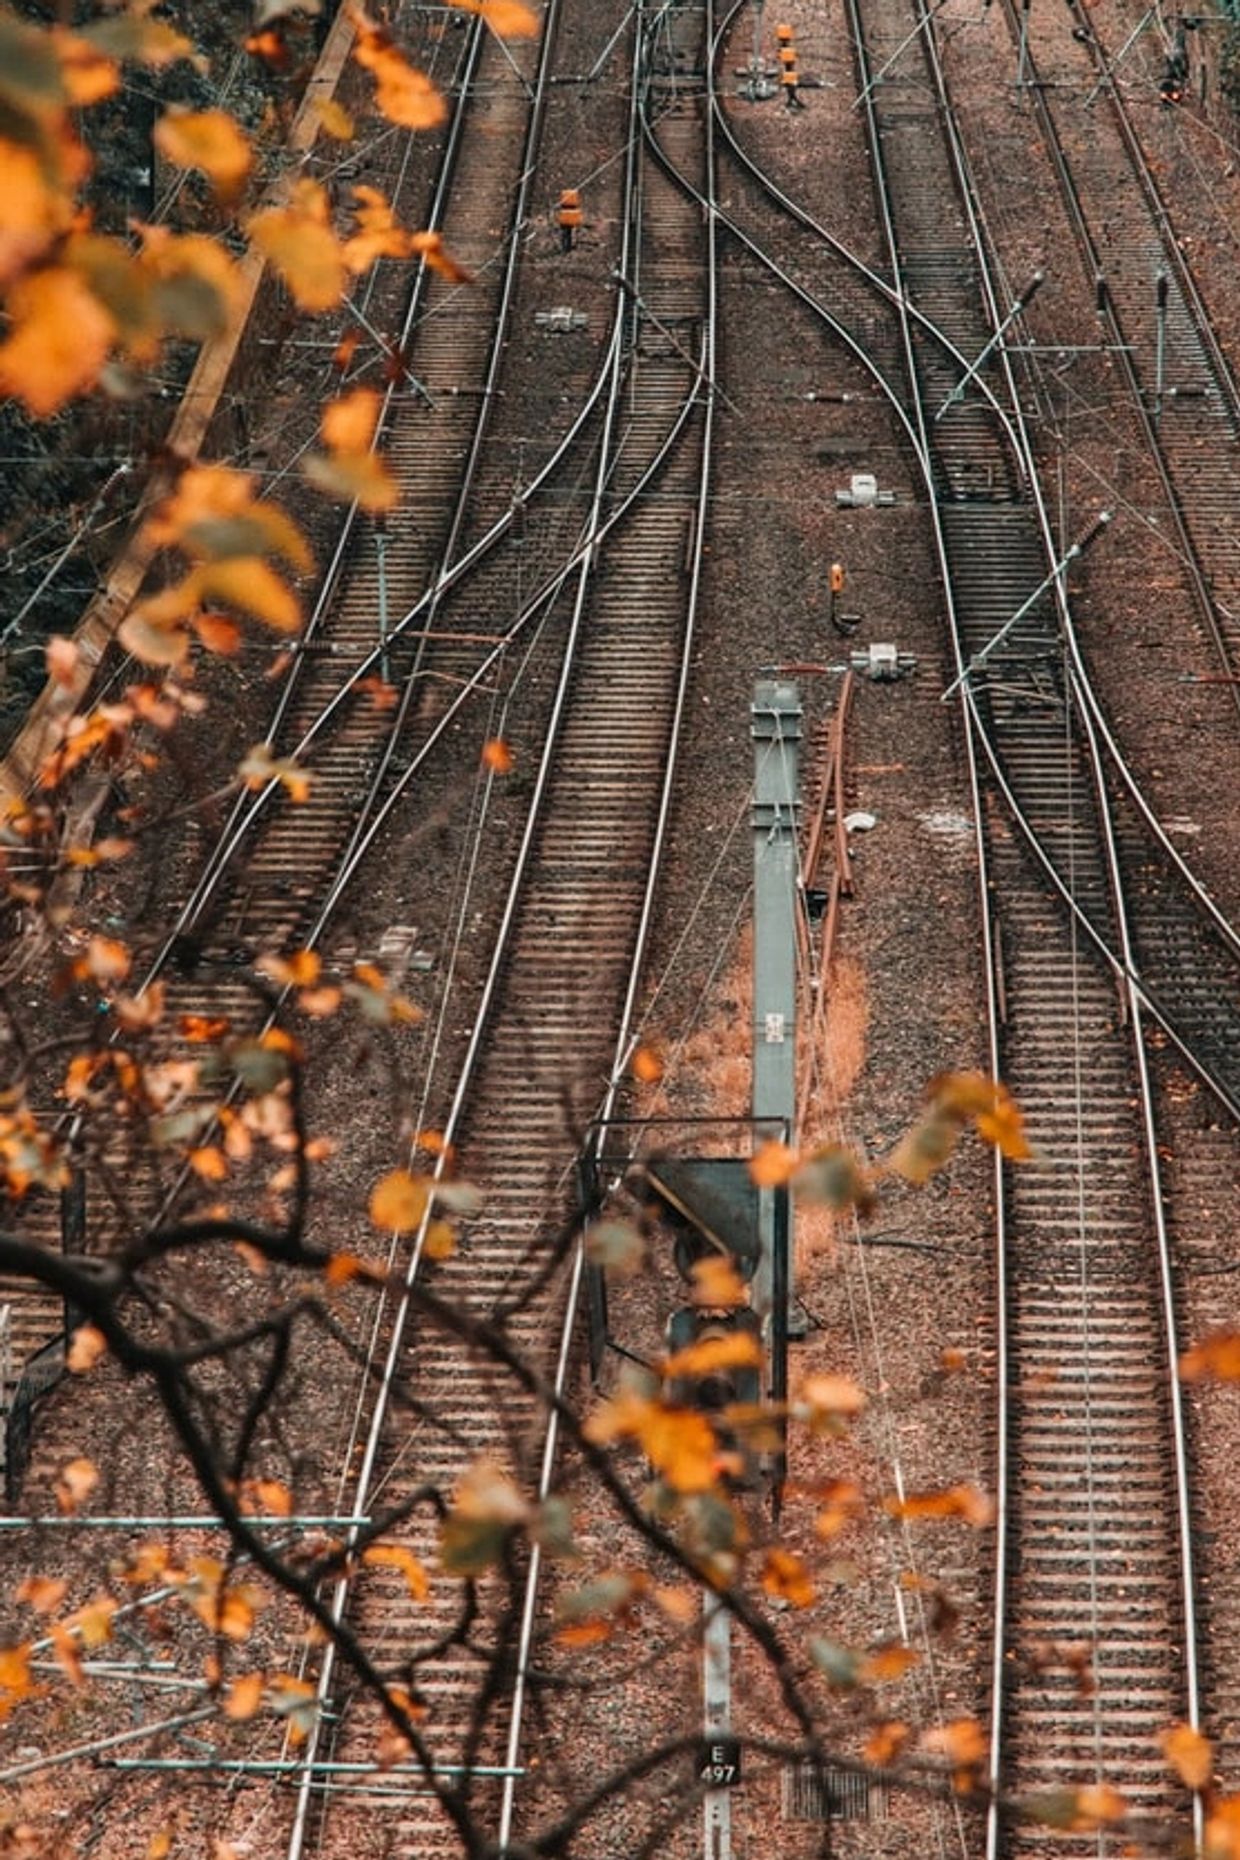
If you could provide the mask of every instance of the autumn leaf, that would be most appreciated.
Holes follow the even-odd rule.
[[[154,19],[136,10],[92,23],[81,28],[80,37],[115,60],[141,63],[156,70],[181,60],[188,60],[203,69],[206,62],[197,55],[191,42],[166,22]]]
[[[107,1342],[103,1332],[94,1325],[85,1324],[74,1331],[66,1358],[66,1366],[73,1374],[85,1374],[106,1354]]]
[[[856,1155],[844,1145],[831,1144],[814,1149],[801,1158],[792,1179],[793,1188],[799,1202],[826,1206],[838,1211],[854,1207],[864,1214],[872,1207],[874,1199],[873,1186],[868,1172]]]
[[[1187,1723],[1172,1725],[1162,1736],[1161,1745],[1168,1762],[1183,1783],[1190,1789],[1198,1790],[1208,1787],[1214,1775],[1214,1753],[1211,1741]]]
[[[429,1178],[414,1175],[403,1168],[389,1172],[372,1190],[369,1203],[369,1216],[374,1225],[384,1231],[409,1232],[419,1225],[429,1204],[432,1184]]]
[[[423,1602],[429,1598],[430,1585],[426,1570],[413,1553],[405,1546],[379,1543],[368,1545],[362,1553],[361,1562],[368,1567],[388,1567],[396,1569],[403,1575],[410,1593],[416,1601]]]
[[[253,164],[253,152],[248,140],[233,117],[223,110],[211,109],[199,112],[173,107],[155,125],[151,136],[156,148],[174,165],[185,168],[197,168],[207,175],[218,195],[225,200],[231,200],[239,193]]]
[[[45,419],[66,403],[95,384],[117,336],[115,321],[74,271],[64,266],[50,266],[17,280],[10,291],[5,305],[9,321],[9,336],[0,346],[0,393],[21,400],[31,414]]]
[[[910,1735],[910,1726],[899,1720],[885,1720],[874,1726],[863,1745],[863,1754],[866,1761],[879,1768],[886,1768],[893,1764],[899,1756],[907,1743]]]
[[[18,1645],[0,1646],[0,1695],[5,1695],[0,1704],[30,1696],[35,1689],[30,1671],[31,1643],[22,1643]]]
[[[443,1220],[433,1220],[428,1225],[425,1231],[423,1242],[424,1255],[431,1260],[439,1262],[452,1258],[456,1250],[456,1234],[450,1223]]]
[[[1211,1378],[1223,1381],[1240,1381],[1240,1331],[1220,1329],[1209,1334],[1182,1354],[1179,1360],[1179,1375],[1182,1380],[1188,1382]]]
[[[120,85],[120,74],[115,63],[98,44],[84,34],[78,34],[54,25],[48,37],[58,60],[66,101],[76,108],[85,108],[114,94]]]
[[[59,1605],[67,1591],[68,1583],[64,1578],[54,1578],[34,1573],[26,1578],[14,1590],[15,1599],[20,1603],[26,1603],[41,1615],[49,1614]]]
[[[319,978],[322,965],[319,953],[309,949],[301,949],[284,958],[272,952],[261,955],[255,966],[262,973],[282,987],[299,988],[311,987]]]
[[[478,1575],[498,1561],[512,1532],[527,1522],[530,1509],[514,1482],[493,1461],[479,1460],[469,1469],[458,1486],[451,1511],[440,1527],[439,1558],[446,1573],[464,1576]]]
[[[242,642],[242,635],[236,623],[224,616],[211,613],[202,613],[192,616],[191,622],[193,629],[207,650],[225,657],[235,656],[239,652]]]
[[[66,1619],[65,1626],[77,1633],[86,1648],[96,1648],[106,1644],[112,1637],[112,1622],[119,1606],[114,1598],[100,1593]]]
[[[962,1718],[928,1729],[921,1737],[921,1745],[929,1754],[943,1757],[953,1766],[955,1787],[962,1793],[968,1793],[975,1780],[975,1772],[986,1763],[988,1748],[985,1732],[980,1723],[972,1718]]]
[[[915,1650],[899,1642],[880,1644],[869,1652],[861,1661],[858,1668],[858,1680],[864,1684],[876,1684],[900,1678],[911,1667],[918,1663],[920,1656]]]
[[[933,1110],[918,1121],[901,1139],[886,1160],[886,1168],[917,1185],[925,1183],[941,1169],[954,1152],[962,1126],[958,1119],[938,1110]]]
[[[381,1266],[349,1253],[332,1255],[324,1267],[324,1280],[330,1287],[340,1286],[358,1279],[381,1284],[387,1275]]]
[[[405,259],[412,251],[411,234],[398,223],[389,203],[379,190],[369,186],[358,186],[353,189],[358,231],[346,240],[343,248],[345,263],[353,273],[360,274],[379,258]]]
[[[450,0],[450,4],[460,10],[480,16],[498,35],[514,37],[535,37],[539,29],[537,17],[521,0]]]
[[[808,1570],[799,1556],[779,1546],[772,1546],[765,1554],[761,1577],[762,1588],[770,1596],[784,1601],[796,1608],[811,1606],[815,1596],[814,1586]]]
[[[482,765],[493,773],[502,776],[510,774],[514,766],[514,757],[508,744],[501,738],[491,738],[484,743],[481,754]]]
[[[730,1256],[721,1253],[708,1255],[690,1266],[691,1300],[696,1307],[708,1309],[730,1309],[740,1307],[747,1302],[746,1290]]]
[[[763,1352],[758,1338],[745,1331],[738,1330],[719,1336],[708,1336],[669,1356],[661,1366],[665,1379],[684,1377],[705,1377],[725,1368],[761,1365]]]
[[[48,674],[54,683],[67,688],[74,683],[80,660],[80,650],[76,641],[55,634],[48,641],[45,648],[45,660]]]
[[[288,1723],[291,1737],[295,1743],[303,1742],[313,1728],[318,1712],[315,1688],[311,1683],[286,1674],[279,1674],[269,1678],[268,1700],[273,1710]]]
[[[172,1844],[172,1831],[166,1826],[157,1831],[149,1843],[146,1855],[146,1860],[166,1860],[171,1850]]]
[[[892,1495],[884,1500],[884,1508],[891,1517],[904,1520],[937,1520],[957,1518],[979,1529],[994,1522],[994,1503],[987,1494],[968,1484],[961,1484],[947,1489],[909,1494],[902,1496]]]
[[[292,802],[303,802],[308,798],[312,775],[292,758],[274,758],[268,745],[260,744],[251,749],[238,768],[238,775],[248,789],[257,790],[274,781],[285,787]]]
[[[363,509],[379,513],[393,510],[400,501],[400,485],[382,458],[373,451],[357,454],[341,452],[330,456],[310,455],[303,461],[303,475],[317,489],[341,502],[356,503]]]
[[[63,1466],[58,1476],[55,1487],[58,1504],[62,1513],[71,1514],[78,1510],[98,1484],[99,1472],[94,1463],[87,1458],[79,1457]]]
[[[224,1700],[223,1710],[226,1716],[232,1721],[247,1721],[255,1716],[261,1705],[265,1683],[265,1675],[261,1670],[236,1677],[230,1684]]]
[[[323,98],[318,100],[315,107],[321,127],[327,135],[338,141],[351,141],[355,133],[354,121],[348,110],[333,98]]]
[[[784,1186],[791,1178],[797,1166],[797,1154],[784,1143],[772,1139],[762,1143],[749,1162],[748,1169],[752,1181],[760,1188],[774,1188]]]
[[[797,1418],[806,1420],[813,1431],[839,1432],[867,1406],[867,1397],[852,1379],[842,1375],[822,1373],[808,1377],[801,1387],[794,1408]]]
[[[446,104],[427,77],[409,64],[392,42],[386,31],[369,19],[362,8],[354,6],[350,10],[357,32],[353,53],[354,60],[370,73],[375,82],[377,107],[388,120],[402,127],[414,129],[434,128],[446,119]]]
[[[331,228],[328,198],[320,184],[307,178],[297,183],[288,206],[266,208],[247,218],[245,229],[253,243],[275,265],[300,308],[311,312],[329,310],[341,301],[350,275],[341,245]]]
[[[254,556],[220,560],[203,564],[195,573],[196,587],[201,596],[238,608],[279,632],[291,633],[297,630],[301,617],[300,605],[294,593],[265,560]]]
[[[410,250],[413,255],[421,257],[427,266],[450,282],[461,284],[474,282],[472,274],[454,258],[444,245],[442,235],[437,230],[415,232],[410,239]]]
[[[830,1482],[816,1494],[823,1506],[815,1521],[815,1533],[828,1542],[841,1532],[848,1524],[864,1515],[865,1503],[861,1488],[852,1481],[843,1479]]]

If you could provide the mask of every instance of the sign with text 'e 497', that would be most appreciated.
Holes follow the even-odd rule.
[[[709,1788],[733,1787],[741,1782],[741,1748],[739,1739],[726,1733],[721,1733],[703,1740],[699,1747],[698,1768],[698,1780]]]

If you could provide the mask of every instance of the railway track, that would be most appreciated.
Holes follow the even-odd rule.
[[[893,379],[890,326],[870,363],[911,438],[932,497],[961,670],[1027,609],[967,680],[973,760],[989,792],[987,941],[1003,1018],[992,1060],[1024,1106],[1045,1162],[1000,1185],[999,1479],[1008,1497],[999,1560],[992,1696],[992,1781],[1010,1798],[1113,1778],[1125,1791],[1137,1823],[1172,1819],[1188,1810],[1161,1757],[1158,1736],[1171,1720],[1199,1718],[1186,1460],[1177,1397],[1175,1307],[1154,1113],[1141,1027],[1154,977],[1193,976],[1173,1008],[1181,1056],[1203,1064],[1235,1113],[1228,988],[1234,996],[1235,940],[1168,847],[1103,720],[1072,644],[1068,612],[1048,599],[1055,556],[1035,482],[1013,383],[995,386],[1008,416],[961,421],[945,356],[979,353],[1001,319],[957,142],[943,135],[948,100],[937,64],[928,73],[939,101],[927,111],[924,52],[909,47],[870,100],[871,152],[892,248],[888,274],[927,321],[905,325],[903,393]],[[852,18],[860,88],[907,38],[907,20],[869,8]],[[727,223],[807,301],[800,265],[741,220],[733,186]],[[992,1851],[1045,1848],[1046,1834],[1014,1832],[996,1813],[988,1837]],[[1087,1649],[1088,1687],[1062,1649]],[[751,160],[748,174],[771,202],[780,198]],[[863,348],[857,322],[844,315],[843,339]],[[1022,446],[994,468],[1014,426]],[[1016,828],[996,823],[995,799]],[[955,227],[942,203],[960,201]]]

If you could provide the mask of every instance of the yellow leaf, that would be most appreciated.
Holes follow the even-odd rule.
[[[1188,1724],[1181,1723],[1171,1726],[1161,1737],[1162,1748],[1169,1763],[1180,1779],[1188,1788],[1198,1790],[1208,1787],[1214,1775],[1214,1753],[1211,1741]]]
[[[354,121],[349,112],[333,98],[323,98],[317,102],[316,109],[320,123],[325,132],[334,139],[341,141],[351,141],[355,133]]]
[[[77,1458],[66,1464],[61,1470],[56,1482],[56,1492],[59,1508],[63,1513],[70,1514],[76,1511],[98,1484],[99,1471],[92,1461],[86,1458]]]
[[[322,311],[336,306],[343,296],[349,276],[343,250],[331,227],[326,193],[318,183],[307,179],[297,183],[289,206],[264,209],[246,220],[246,233],[282,275],[299,307],[309,311]]]
[[[762,1350],[758,1339],[747,1332],[733,1331],[725,1335],[707,1337],[669,1356],[661,1366],[664,1378],[685,1377],[704,1377],[722,1369],[739,1366],[756,1366],[762,1363]]]
[[[51,182],[38,152],[6,140],[0,140],[0,285],[6,284],[33,264],[72,223],[74,206],[71,191],[59,189]]]
[[[166,1860],[172,1845],[172,1831],[166,1826],[158,1831],[152,1838],[148,1846],[146,1860]]]
[[[519,0],[450,0],[457,9],[480,15],[498,35],[513,37],[535,37],[538,31],[538,20],[532,11]]]
[[[66,1360],[66,1366],[73,1374],[84,1374],[93,1368],[106,1352],[107,1342],[103,1332],[93,1325],[87,1323],[74,1331]]]
[[[116,337],[116,326],[112,318],[72,269],[51,266],[19,279],[10,290],[6,305],[10,334],[0,346],[0,394],[20,399],[34,416],[45,419],[72,397],[95,385]]]
[[[412,1175],[408,1170],[398,1169],[391,1172],[376,1185],[371,1194],[369,1206],[370,1219],[375,1226],[386,1231],[406,1232],[415,1229],[422,1219],[428,1205],[432,1185],[428,1178]]]
[[[295,632],[300,622],[301,610],[297,597],[271,566],[259,556],[233,558],[205,563],[195,571],[195,579],[199,590],[203,595],[241,609],[278,632]]]
[[[718,1443],[712,1427],[704,1415],[697,1411],[652,1403],[648,1405],[638,1429],[638,1439],[652,1466],[677,1491],[686,1494],[706,1492],[716,1485],[718,1478]]]
[[[375,389],[358,388],[326,405],[322,416],[321,430],[324,441],[332,451],[362,453],[368,450],[373,439],[382,405],[382,397]]]
[[[206,173],[217,193],[230,200],[239,192],[253,164],[253,153],[248,140],[233,117],[218,108],[197,112],[174,107],[155,124],[153,140],[160,152],[176,166],[199,169]]]
[[[804,1562],[799,1556],[779,1546],[772,1546],[765,1554],[761,1578],[762,1587],[767,1594],[787,1602],[794,1607],[801,1608],[811,1605],[815,1596],[814,1586]]]
[[[89,1648],[96,1648],[107,1643],[112,1636],[112,1622],[119,1604],[110,1596],[98,1595],[68,1618],[65,1625],[79,1634],[83,1644]]]
[[[124,649],[144,664],[171,668],[185,663],[190,653],[190,636],[186,627],[178,623],[154,623],[147,612],[148,603],[143,603],[128,614],[118,629],[118,638]]]
[[[693,1263],[691,1268],[692,1302],[696,1307],[708,1309],[730,1309],[742,1306],[747,1302],[746,1289],[730,1257],[723,1254],[713,1254]]]
[[[409,1549],[402,1545],[374,1544],[367,1547],[362,1553],[362,1564],[371,1567],[388,1567],[397,1569],[404,1577],[408,1588],[414,1599],[420,1602],[428,1600],[430,1592],[430,1584],[425,1568]]]
[[[226,1716],[233,1721],[245,1721],[254,1717],[261,1705],[265,1682],[265,1673],[258,1671],[239,1676],[229,1684],[223,1707]]]
[[[311,454],[302,464],[303,474],[315,488],[342,502],[355,502],[366,511],[384,512],[392,510],[400,501],[400,485],[382,458],[374,452],[354,453],[342,452],[329,456]]]
[[[112,60],[86,38],[54,25],[49,36],[60,65],[61,76],[67,101],[76,108],[86,107],[112,95],[120,86],[120,73]]]
[[[456,1249],[456,1235],[450,1223],[442,1220],[433,1220],[427,1227],[424,1239],[424,1250],[427,1257],[435,1261],[442,1261],[452,1257]]]
[[[344,243],[345,262],[353,273],[360,274],[379,258],[386,257],[399,259],[408,258],[412,249],[411,234],[397,222],[391,206],[378,190],[368,186],[354,187],[355,209],[359,230]]]
[[[371,73],[376,85],[376,103],[381,113],[390,121],[406,128],[420,129],[437,127],[446,117],[446,104],[427,77],[409,64],[393,44],[387,32],[370,20],[360,6],[351,9],[358,34],[353,53],[355,61]]]

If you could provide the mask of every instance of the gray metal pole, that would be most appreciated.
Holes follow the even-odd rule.
[[[754,835],[753,1074],[753,1118],[776,1121],[795,1127],[796,1061],[796,949],[799,867],[796,838],[799,752],[803,716],[797,683],[786,679],[757,680],[750,715],[755,754]],[[769,1190],[762,1195],[760,1258],[752,1289],[752,1307],[767,1322],[771,1311],[774,1196]]]
[[[703,1653],[704,1657],[704,1743],[709,1757],[712,1735],[731,1732],[730,1615],[719,1599],[708,1591],[704,1591]],[[732,1860],[731,1825],[731,1790],[729,1786],[707,1788],[704,1804],[705,1860]]]
[[[1153,419],[1156,428],[1160,425],[1164,393],[1166,349],[1166,334],[1169,282],[1167,273],[1160,269],[1156,278],[1156,371]]]

